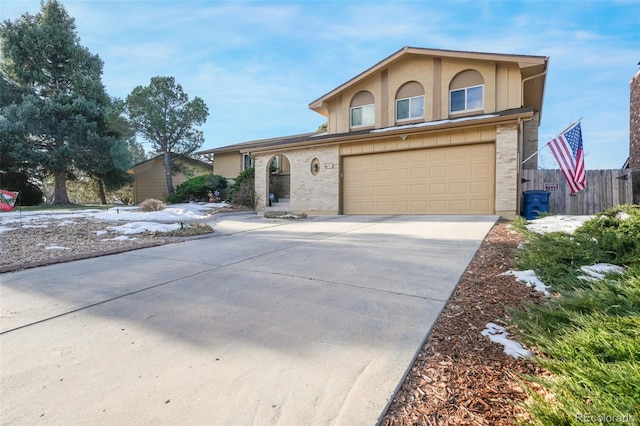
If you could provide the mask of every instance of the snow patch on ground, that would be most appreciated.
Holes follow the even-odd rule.
[[[65,210],[24,212],[16,211],[1,213],[2,225],[0,229],[0,234],[20,227],[25,228],[47,228],[53,220],[59,221],[58,226],[73,225],[73,219],[84,218],[101,220],[113,222],[130,222],[123,225],[109,228],[124,235],[137,234],[145,232],[169,232],[179,229],[182,223],[192,222],[209,218],[211,216],[205,211],[230,207],[227,203],[183,203],[168,205],[163,211],[145,212],[139,210],[137,206],[121,206],[113,207],[107,210],[90,209],[80,210]],[[107,231],[97,231],[96,236],[104,235]]]
[[[549,290],[549,286],[545,285],[537,276],[533,270],[517,271],[509,270],[505,272],[498,275],[499,276],[511,275],[515,277],[518,282],[525,283],[528,287],[532,287],[536,290],[545,294],[546,295],[550,294]]]
[[[572,235],[576,229],[581,226],[587,221],[595,217],[596,216],[590,215],[573,216],[569,215],[554,215],[532,220],[530,220],[526,227],[530,231],[543,234],[553,232],[564,232]]]
[[[612,273],[625,274],[625,268],[620,266],[607,263],[599,263],[594,265],[582,266],[580,269],[587,274],[577,277],[580,279],[587,281],[597,281],[603,279],[607,273]]]
[[[111,227],[109,229],[122,234],[127,235],[138,234],[146,232],[171,232],[181,228],[181,226],[179,223],[167,224],[152,222],[131,222],[123,225]]]
[[[621,211],[617,213],[615,217],[620,220],[628,220],[632,217],[629,214],[623,211]]]
[[[54,245],[50,245],[45,247],[45,250],[70,250],[69,248],[61,246]]]
[[[491,322],[486,325],[486,328],[480,333],[484,336],[488,337],[492,342],[502,344],[504,347],[504,352],[509,355],[515,358],[521,358],[519,357],[530,358],[533,354],[524,348],[521,344],[508,338],[509,334],[504,327]]]
[[[101,241],[120,241],[131,240],[135,240],[138,238],[132,238],[127,235],[122,235],[113,238],[101,239]]]

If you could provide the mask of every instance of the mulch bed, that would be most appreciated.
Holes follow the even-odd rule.
[[[508,316],[507,307],[520,307],[526,302],[540,301],[540,293],[515,281],[513,276],[497,276],[510,268],[514,251],[523,240],[520,234],[510,229],[507,221],[500,221],[491,230],[462,277],[454,293],[433,328],[428,339],[382,421],[382,425],[510,425],[527,414],[520,404],[528,397],[518,382],[521,374],[542,374],[542,370],[529,360],[512,358],[503,352],[503,346],[492,342],[480,334],[488,322],[503,323]],[[517,339],[510,329],[510,338]]]
[[[39,267],[52,265],[62,263],[99,257],[127,252],[145,248],[149,248],[167,244],[174,241],[159,240],[161,241],[155,241],[140,243],[134,245],[105,250],[86,253],[68,256],[64,256],[40,260],[38,261],[19,264],[0,265],[0,273],[12,272]]]

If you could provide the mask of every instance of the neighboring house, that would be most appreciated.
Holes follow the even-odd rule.
[[[255,186],[258,199],[258,212],[269,208],[269,193],[287,199],[289,210],[295,213],[322,214],[495,214],[511,217],[520,212],[520,172],[522,168],[537,168],[537,156],[522,165],[523,160],[536,152],[548,61],[548,57],[455,51],[405,47],[338,87],[310,103],[309,107],[327,118],[327,132],[305,134],[247,142],[205,151],[214,155],[214,172],[230,178],[249,165],[255,165]]]
[[[640,71],[638,71],[630,82],[630,132],[629,153],[629,157],[623,168],[640,169]]]
[[[164,201],[168,194],[165,175],[164,160],[162,155],[140,162],[127,171],[135,177],[133,189],[134,204],[138,204],[146,199],[156,199]],[[171,161],[179,164],[185,172],[176,173],[172,177],[172,181],[174,189],[180,184],[192,177],[205,174],[210,174],[212,168],[211,164],[182,155],[178,155]]]

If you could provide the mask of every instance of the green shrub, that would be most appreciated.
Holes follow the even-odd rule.
[[[226,190],[227,186],[227,181],[225,177],[218,175],[202,175],[194,177],[177,186],[173,194],[169,195],[166,202],[175,203],[194,200],[209,200],[210,196],[216,191],[222,192]]]
[[[248,168],[239,174],[231,188],[229,194],[229,200],[234,204],[251,208],[255,208],[257,204],[257,199],[255,191],[255,172],[254,168]]]
[[[526,403],[531,419],[527,424],[542,425],[578,425],[584,423],[582,415],[586,413],[595,414],[613,419],[623,418],[632,423],[640,418],[640,206],[619,206],[601,213],[576,230],[573,235],[558,232],[546,234],[526,233],[528,240],[517,253],[516,266],[520,269],[534,269],[539,277],[557,293],[538,304],[529,304],[522,310],[510,310],[510,323],[518,332],[520,341],[530,347],[536,348],[536,361],[550,372],[551,376],[529,377],[531,381],[545,387],[553,398],[544,398],[530,390],[531,399]],[[590,281],[578,279],[583,274],[578,267],[599,262],[607,262],[626,266],[625,274],[608,273],[602,280]]]
[[[640,262],[640,206],[634,205],[625,205],[609,209],[599,214],[593,219],[586,222],[574,232],[576,236],[589,236],[593,241],[597,243],[601,250],[607,254],[607,258],[602,260],[620,265],[629,265]]]

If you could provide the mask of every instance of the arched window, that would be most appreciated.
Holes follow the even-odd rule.
[[[371,126],[375,126],[375,101],[373,95],[367,91],[360,91],[352,98],[350,109],[350,127],[353,128]]]
[[[449,87],[450,99],[450,113],[460,113],[472,111],[484,110],[484,80],[482,76],[478,71],[472,70],[465,70],[454,77],[451,82]]]
[[[424,88],[420,83],[414,81],[403,84],[396,94],[396,121],[411,120],[425,117],[424,116]]]

